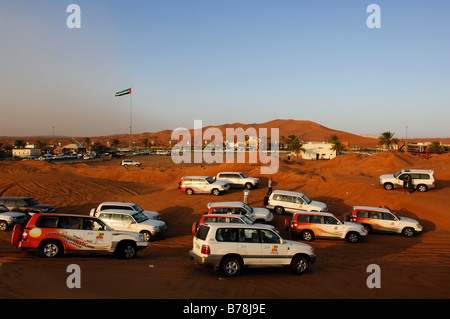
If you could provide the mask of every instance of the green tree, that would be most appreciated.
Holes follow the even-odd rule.
[[[289,150],[290,150],[298,155],[301,152],[306,150],[303,148],[303,144],[296,138],[294,138],[289,144]]]
[[[114,139],[111,144],[113,146],[117,148],[120,144],[120,143],[119,139]]]
[[[26,144],[25,143],[23,140],[15,140],[13,144],[15,147],[20,148],[24,148]]]
[[[40,152],[41,156],[42,154],[42,150],[46,145],[46,143],[42,141],[39,141],[39,140],[35,142],[35,144],[38,148]]]
[[[445,153],[445,148],[439,141],[435,141],[430,144],[431,145],[427,148],[427,152],[439,154],[441,154]]]
[[[379,144],[386,146],[390,152],[392,146],[395,144],[396,145],[398,145],[398,139],[393,137],[395,133],[388,131],[385,132],[383,132],[379,137]]]
[[[339,155],[340,152],[345,150],[345,147],[339,139],[337,135],[332,135],[329,139],[329,141],[332,145],[331,149],[335,151],[336,151],[336,155]]]

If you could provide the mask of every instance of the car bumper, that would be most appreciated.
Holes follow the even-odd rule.
[[[203,265],[210,265],[214,267],[218,267],[223,256],[214,255],[204,256],[199,256],[192,250],[189,251],[189,256],[197,262]]]

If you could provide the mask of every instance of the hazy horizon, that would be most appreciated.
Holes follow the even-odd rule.
[[[66,10],[70,3],[55,0],[27,1],[0,1],[0,48],[1,105],[0,136],[52,136],[95,137],[129,133],[131,98],[133,111],[133,133],[156,132],[183,127],[192,128],[195,120],[202,120],[204,127],[235,123],[263,123],[277,119],[309,120],[329,128],[360,135],[392,131],[399,137],[406,137],[406,126],[409,138],[450,138],[449,118],[450,84],[449,2],[405,1],[354,1],[238,0],[216,1],[211,0],[135,1],[74,1],[81,8],[81,28],[69,29],[65,23],[70,14]],[[366,7],[375,2],[381,9],[381,29],[368,29]],[[114,97],[115,92],[132,88],[132,95]]]

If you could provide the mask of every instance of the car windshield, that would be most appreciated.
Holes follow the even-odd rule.
[[[248,212],[253,213],[253,209],[249,206],[247,204],[243,204],[243,206]]]
[[[399,171],[393,176],[396,178],[401,174],[403,173],[402,169],[401,171]]]
[[[133,210],[140,212],[144,211],[143,210],[141,207],[136,204],[133,204],[132,206]]]
[[[240,173],[240,176],[244,178],[245,178],[249,177],[245,174],[244,173]]]
[[[311,202],[311,200],[305,195],[303,195],[302,198],[307,204],[310,204]]]
[[[32,206],[36,205],[39,203],[35,200],[30,198],[29,199],[25,199],[25,202],[28,204],[26,205]]]
[[[137,212],[139,213],[136,213],[132,215],[134,219],[135,219],[137,223],[140,223],[145,221],[148,220],[148,217],[144,216],[146,215],[141,212]]]
[[[2,205],[0,205],[0,213],[9,212],[9,209]]]
[[[215,182],[215,180],[213,178],[209,177],[208,178],[207,176],[206,181],[211,184]]]
[[[241,215],[241,219],[243,220],[245,224],[253,224],[253,223],[247,216],[243,215]]]

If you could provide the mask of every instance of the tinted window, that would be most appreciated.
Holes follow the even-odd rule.
[[[36,222],[36,227],[45,228],[56,228],[58,224],[59,217],[57,216],[40,216]]]
[[[393,214],[389,213],[383,213],[383,219],[386,220],[396,220],[395,216]]]
[[[324,217],[325,221],[325,224],[338,224],[338,220],[336,218],[328,216]]]
[[[238,241],[240,242],[255,243],[259,243],[259,239],[258,230],[254,229],[241,229],[239,230],[239,234]]]
[[[33,206],[38,205],[38,202],[36,200],[29,198],[28,198],[24,200],[28,206]]]
[[[64,216],[59,217],[59,219],[60,224],[59,225],[60,228],[69,229],[80,229],[81,227],[82,218],[80,217]]]
[[[107,222],[112,220],[111,214],[109,213],[101,213],[99,216],[99,218]]]
[[[197,231],[195,237],[201,240],[205,240],[210,229],[208,226],[202,225],[201,225]]]
[[[231,228],[221,228],[217,230],[216,235],[216,240],[222,242],[236,242],[237,240],[237,229]]]
[[[381,213],[379,212],[369,212],[369,218],[376,219],[381,219]]]
[[[418,178],[423,179],[430,179],[430,175],[426,174],[418,174],[421,176]]]
[[[269,230],[259,230],[261,238],[261,242],[264,243],[280,243],[280,238],[273,232]]]
[[[311,215],[310,218],[310,222],[312,223],[323,224],[323,216],[321,216]]]
[[[298,215],[297,220],[298,222],[303,223],[309,223],[309,216],[307,215]]]
[[[357,217],[364,218],[368,218],[368,211],[358,211],[356,215]]]

